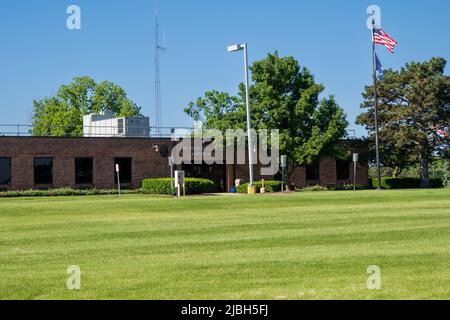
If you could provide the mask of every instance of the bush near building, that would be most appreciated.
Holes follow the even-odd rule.
[[[317,191],[344,191],[353,190],[353,184],[346,184],[344,185],[335,185],[323,186],[317,185],[306,187],[298,191],[310,192]],[[270,193],[281,192],[281,181],[264,181],[264,186],[266,189],[266,193]],[[247,193],[248,183],[240,185],[237,189],[237,193]],[[260,193],[260,189],[262,188],[262,181],[258,181],[253,183],[256,187],[258,193]],[[356,185],[356,190],[363,190],[367,188],[362,185]]]
[[[281,192],[281,182],[279,181],[264,181],[264,186],[266,190],[267,193]],[[240,193],[247,193],[249,184],[247,182],[246,184],[242,184],[237,188],[237,192]],[[262,181],[256,181],[255,180],[254,185],[256,188],[259,194],[262,187]]]
[[[151,179],[146,179],[142,181],[142,191],[149,194],[171,195],[171,178],[153,178]],[[200,194],[217,191],[215,185],[213,181],[207,179],[191,178],[186,178],[185,180],[186,194],[189,195]]]
[[[416,189],[421,188],[421,182],[420,178],[403,178],[383,177],[381,183],[382,189]],[[443,183],[442,179],[436,178],[434,179],[430,179],[430,188],[443,188]],[[378,182],[376,178],[372,178],[371,182],[372,188],[378,188]]]
[[[30,197],[47,197],[70,196],[80,196],[117,195],[119,190],[111,189],[86,189],[86,190],[67,188],[58,188],[60,189],[38,190],[32,190],[12,191],[0,192],[0,198]],[[134,190],[121,190],[122,194],[134,194],[140,191]]]
[[[356,187],[356,190],[363,190],[367,189],[367,187],[363,185],[358,184],[355,186],[352,184],[340,184],[338,185],[329,185],[325,187],[324,186],[316,185],[306,187],[300,190],[300,191],[305,192],[328,191],[351,191],[355,189]]]

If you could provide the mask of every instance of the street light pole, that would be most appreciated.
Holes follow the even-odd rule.
[[[252,188],[254,184],[253,161],[253,142],[251,128],[251,119],[250,98],[249,77],[248,54],[248,47],[247,43],[243,44],[244,48],[245,71],[246,98],[247,118],[248,143],[249,163],[249,171],[250,185]]]
[[[249,75],[248,52],[248,43],[243,44],[230,46],[228,48],[228,52],[234,52],[243,50],[244,52],[245,79],[246,95],[246,101],[247,121],[248,143],[249,172],[250,186],[251,187],[255,186],[254,185],[253,158],[253,144],[251,124],[251,119],[250,96]]]

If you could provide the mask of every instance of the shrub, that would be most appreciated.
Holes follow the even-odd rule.
[[[69,188],[59,188],[61,189],[38,190],[9,191],[4,192],[0,192],[0,198],[21,197],[47,197],[70,196],[79,196],[102,195],[114,195],[118,194],[118,190],[108,189],[91,189],[81,190]],[[122,190],[122,194],[131,194],[136,193],[139,191],[127,190]]]
[[[154,194],[171,195],[171,178],[159,178],[157,179],[146,179],[142,181],[142,192],[150,194]],[[188,195],[199,194],[211,192],[214,192],[216,188],[214,184],[211,180],[194,178],[185,178],[186,194]]]
[[[354,188],[353,184],[344,184],[342,185],[337,185],[331,188],[332,187],[328,187],[329,190],[344,191],[349,191],[354,190]],[[357,184],[356,186],[356,190],[363,190],[367,188],[363,185]]]
[[[186,190],[186,194],[200,194],[217,191],[214,182],[208,179],[188,178],[185,182]]]
[[[169,178],[162,178],[160,179],[146,179],[142,181],[142,189],[145,193],[154,194],[159,194],[170,195],[171,191],[171,179]]]
[[[315,186],[310,186],[302,189],[302,191],[307,192],[313,192],[323,191],[327,191],[331,190],[327,187],[325,187],[318,185],[313,185]]]
[[[281,192],[281,182],[279,181],[264,181],[264,186],[266,190],[267,193]],[[246,194],[248,192],[248,188],[249,184],[247,182],[246,184],[242,184],[237,188],[237,192],[240,193]],[[257,193],[260,193],[260,191],[262,187],[262,181],[256,181],[255,180],[254,185],[256,187]]]
[[[420,178],[401,178],[383,177],[381,183],[381,187],[384,189],[417,189],[421,187]],[[442,179],[430,179],[430,188],[443,188],[443,183]],[[376,178],[373,178],[371,183],[373,188],[378,188],[378,182]]]
[[[445,187],[443,179],[437,178],[434,178],[430,179],[430,187],[433,188],[437,189],[438,188],[443,188]]]

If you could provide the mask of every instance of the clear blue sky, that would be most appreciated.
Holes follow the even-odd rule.
[[[450,18],[450,2],[446,0],[409,1],[323,0],[226,0],[221,1],[203,0],[159,0],[160,23],[167,35],[167,51],[162,58],[163,126],[187,126],[192,123],[183,113],[184,106],[208,90],[217,89],[234,93],[243,76],[242,54],[227,54],[226,45],[234,43],[248,41],[251,62],[277,49],[281,55],[292,55],[316,75],[316,80],[326,85],[326,94],[334,94],[340,105],[345,108],[351,123],[350,129],[355,129],[354,120],[358,113],[363,86],[371,82],[371,49],[370,34],[366,26],[368,4],[377,4],[382,8],[382,27],[400,43],[395,55],[388,54],[382,46],[378,49],[380,58],[385,68],[399,68],[408,61],[429,59],[434,56],[441,56],[450,60]],[[76,76],[89,75],[97,81],[108,80],[122,85],[134,101],[142,107],[143,113],[153,117],[154,85],[154,13],[152,0],[1,0],[0,7],[2,14],[0,21],[1,48],[0,53],[0,123],[31,123],[32,99],[53,95],[59,86]],[[82,12],[82,31],[71,31],[66,28],[66,8],[72,4],[80,5]],[[365,134],[360,127],[357,134]]]

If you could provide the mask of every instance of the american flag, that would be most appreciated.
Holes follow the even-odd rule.
[[[444,129],[445,128],[441,128],[436,131],[436,132],[438,136],[442,138],[446,138],[450,136],[449,135]]]
[[[397,42],[391,37],[381,29],[374,29],[373,36],[373,41],[375,44],[379,44],[383,45],[392,53],[394,53],[395,46],[397,45]]]

